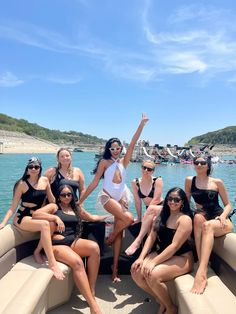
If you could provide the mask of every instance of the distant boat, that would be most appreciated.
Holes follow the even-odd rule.
[[[82,149],[78,148],[74,148],[73,151],[74,152],[84,152]]]

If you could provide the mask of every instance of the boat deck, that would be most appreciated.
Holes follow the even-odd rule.
[[[96,298],[100,306],[102,313],[107,314],[119,313],[126,314],[141,314],[145,313],[152,314],[156,314],[158,311],[158,303],[155,302],[154,298],[152,298],[137,286],[129,275],[121,275],[121,283],[112,283],[111,279],[111,275],[99,275],[97,280],[96,291]],[[90,314],[88,306],[85,300],[81,295],[77,289],[75,288],[69,301],[69,302],[59,307],[47,312],[49,314],[73,314],[77,313],[86,314]]]

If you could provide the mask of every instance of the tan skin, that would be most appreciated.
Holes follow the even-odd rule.
[[[194,281],[193,287],[191,288],[191,292],[197,294],[203,294],[207,284],[207,269],[210,256],[213,247],[214,241],[214,237],[222,236],[233,231],[233,225],[231,221],[227,218],[232,209],[226,189],[222,180],[217,178],[210,177],[207,174],[208,165],[203,165],[199,164],[194,166],[196,173],[196,184],[197,188],[218,191],[218,192],[223,204],[223,213],[219,216],[214,219],[208,220],[204,217],[204,212],[195,214],[194,219],[194,232],[196,248],[199,261],[199,265]],[[185,181],[185,191],[189,200],[190,200],[191,196],[191,186],[193,177],[187,177]],[[196,204],[196,208],[205,210],[200,204]],[[204,161],[205,159],[200,157],[195,160],[197,161]]]
[[[179,256],[175,256],[174,254],[191,235],[192,227],[192,221],[190,217],[180,212],[182,201],[175,203],[172,201],[168,201],[168,205],[170,209],[170,215],[167,221],[167,227],[171,228],[176,230],[172,243],[163,251],[159,254],[155,252],[148,254],[155,241],[158,233],[152,229],[146,241],[142,251],[138,259],[133,264],[131,268],[131,274],[133,279],[137,285],[148,293],[152,295],[155,299],[159,300],[160,306],[158,314],[177,314],[177,307],[173,304],[167,288],[165,282],[169,281],[176,277],[187,273],[191,271],[193,267],[193,257],[192,252],[188,252]],[[170,196],[175,197],[179,197],[178,192],[171,192]]]
[[[150,231],[153,220],[160,212],[162,208],[162,206],[157,205],[163,200],[162,196],[163,186],[163,182],[162,178],[157,178],[155,182],[154,188],[154,194],[153,198],[147,197],[141,199],[138,193],[138,189],[135,178],[132,182],[132,189],[138,218],[136,222],[142,221],[141,228],[139,234],[132,244],[126,249],[125,253],[132,256],[139,247],[145,235]],[[145,160],[142,164],[141,170],[142,174],[141,178],[139,178],[139,182],[141,191],[144,195],[148,195],[152,189],[153,179],[152,175],[155,169],[155,164],[149,160]],[[142,220],[142,200],[144,205],[148,207],[144,215]],[[149,170],[154,169],[151,171],[147,171]]]
[[[42,220],[35,220],[30,216],[25,216],[19,225],[18,221],[18,215],[14,215],[13,224],[18,228],[25,231],[36,232],[40,231],[40,242],[45,251],[48,261],[49,268],[52,270],[55,277],[60,280],[64,280],[64,275],[57,264],[56,260],[53,253],[51,241],[50,226],[48,221]],[[47,197],[50,203],[42,207],[43,209],[48,210],[52,210],[56,208],[56,205],[52,203],[56,201],[51,191],[48,179],[42,176],[38,179],[39,169],[32,169],[28,169],[29,176],[28,181],[35,189],[40,190],[46,190]],[[0,225],[0,229],[4,227],[9,219],[15,212],[22,198],[22,194],[26,192],[29,188],[24,181],[20,181],[15,190],[13,198],[12,203]],[[40,255],[40,252],[36,249],[34,253],[35,260],[41,263],[42,259]],[[33,203],[23,203],[22,206],[30,207],[34,207],[36,205]]]
[[[95,299],[95,287],[100,261],[100,252],[98,244],[94,241],[80,238],[74,241],[71,246],[63,245],[54,245],[53,250],[56,260],[64,263],[68,265],[72,268],[75,283],[77,287],[86,300],[89,305],[91,314],[100,314],[102,313]],[[58,231],[64,231],[65,227],[63,222],[59,217],[55,215],[57,208],[52,209],[44,208],[34,213],[33,217],[36,219],[44,219],[52,223],[52,222],[58,225]],[[60,206],[64,213],[70,215],[76,215],[70,205],[73,196],[59,196]],[[88,221],[103,221],[106,216],[92,215],[82,208],[80,208],[79,214],[81,219]],[[58,240],[64,238],[63,235],[53,233],[52,238]],[[72,192],[68,187],[62,188],[61,194],[67,194]],[[87,273],[82,258],[87,256],[87,263],[88,275]]]
[[[84,175],[80,168],[75,167],[71,167],[72,162],[72,158],[71,153],[66,149],[62,148],[58,151],[57,158],[57,159],[59,167],[59,171],[62,175],[65,178],[69,180],[74,180],[78,182],[79,184],[79,193],[80,197],[83,195],[86,189],[85,186],[85,182]],[[54,168],[48,168],[50,169],[46,170],[45,175],[49,180],[50,184],[54,181],[56,173],[56,169]]]
[[[122,201],[117,201],[111,198],[104,206],[107,211],[115,217],[114,230],[110,235],[107,241],[108,246],[113,244],[114,252],[112,271],[112,279],[114,282],[121,281],[117,274],[118,270],[118,261],[120,253],[122,241],[122,231],[126,228],[133,223],[134,219],[132,214],[125,209]],[[133,136],[125,154],[124,157],[121,157],[121,151],[116,149],[120,147],[120,144],[117,142],[112,143],[110,148],[115,150],[111,151],[112,158],[119,159],[119,163],[123,165],[126,169],[130,161],[136,143],[142,131],[144,126],[148,120],[147,116],[144,114],[142,114],[142,118],[137,130]],[[83,196],[82,195],[79,201],[81,205],[84,201],[92,192],[98,185],[104,173],[109,166],[114,162],[112,159],[107,160],[103,158],[99,163],[97,171],[93,179]],[[121,183],[121,177],[119,169],[117,168],[114,175],[113,182],[116,183]]]

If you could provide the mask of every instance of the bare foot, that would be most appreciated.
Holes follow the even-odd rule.
[[[57,264],[53,266],[49,266],[49,267],[53,272],[54,275],[56,279],[61,280],[63,280],[65,277],[64,273],[62,271]]]
[[[129,256],[134,254],[138,248],[139,248],[140,244],[133,242],[125,251],[126,255],[127,255]]]
[[[121,280],[119,276],[118,275],[118,269],[116,268],[115,270],[112,264],[111,268],[112,270],[112,282],[115,283],[121,282]]]
[[[97,304],[96,302],[95,306],[90,307],[90,313],[93,314],[102,314],[102,313],[98,305]]]
[[[203,294],[205,289],[207,285],[207,280],[206,276],[202,275],[196,275],[195,277],[193,286],[190,291],[195,294]]]
[[[41,256],[40,251],[36,251],[35,249],[33,256],[34,254],[34,258],[36,262],[37,263],[41,265],[44,264],[45,260],[44,261],[42,254]]]

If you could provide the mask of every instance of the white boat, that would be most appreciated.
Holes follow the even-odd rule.
[[[80,313],[89,314],[90,312],[86,302],[74,286],[71,272],[69,267],[61,263],[58,263],[67,276],[63,281],[59,281],[54,278],[51,271],[45,266],[41,266],[35,263],[31,255],[38,239],[38,234],[20,231],[11,225],[0,230],[0,286],[1,291],[0,298],[0,314],[41,314],[46,313],[55,314],[64,313],[69,314]],[[182,275],[167,284],[174,302],[178,305],[178,314],[227,314],[235,314],[236,304],[236,234],[232,233],[216,239],[211,261],[211,265],[216,272],[209,268],[208,283],[206,290],[203,295],[195,295],[189,292],[193,282],[193,274]],[[140,225],[132,226],[125,232],[119,266],[122,282],[114,284],[111,280],[112,249],[104,245],[103,239],[105,232],[105,223],[85,223],[85,232],[89,239],[97,239],[102,253],[101,259],[100,274],[97,281],[96,298],[104,314],[122,313],[133,314],[139,314],[144,313],[153,314],[158,312],[158,303],[134,284],[129,273],[130,266],[137,256],[127,257],[123,252],[133,240],[139,230]]]

